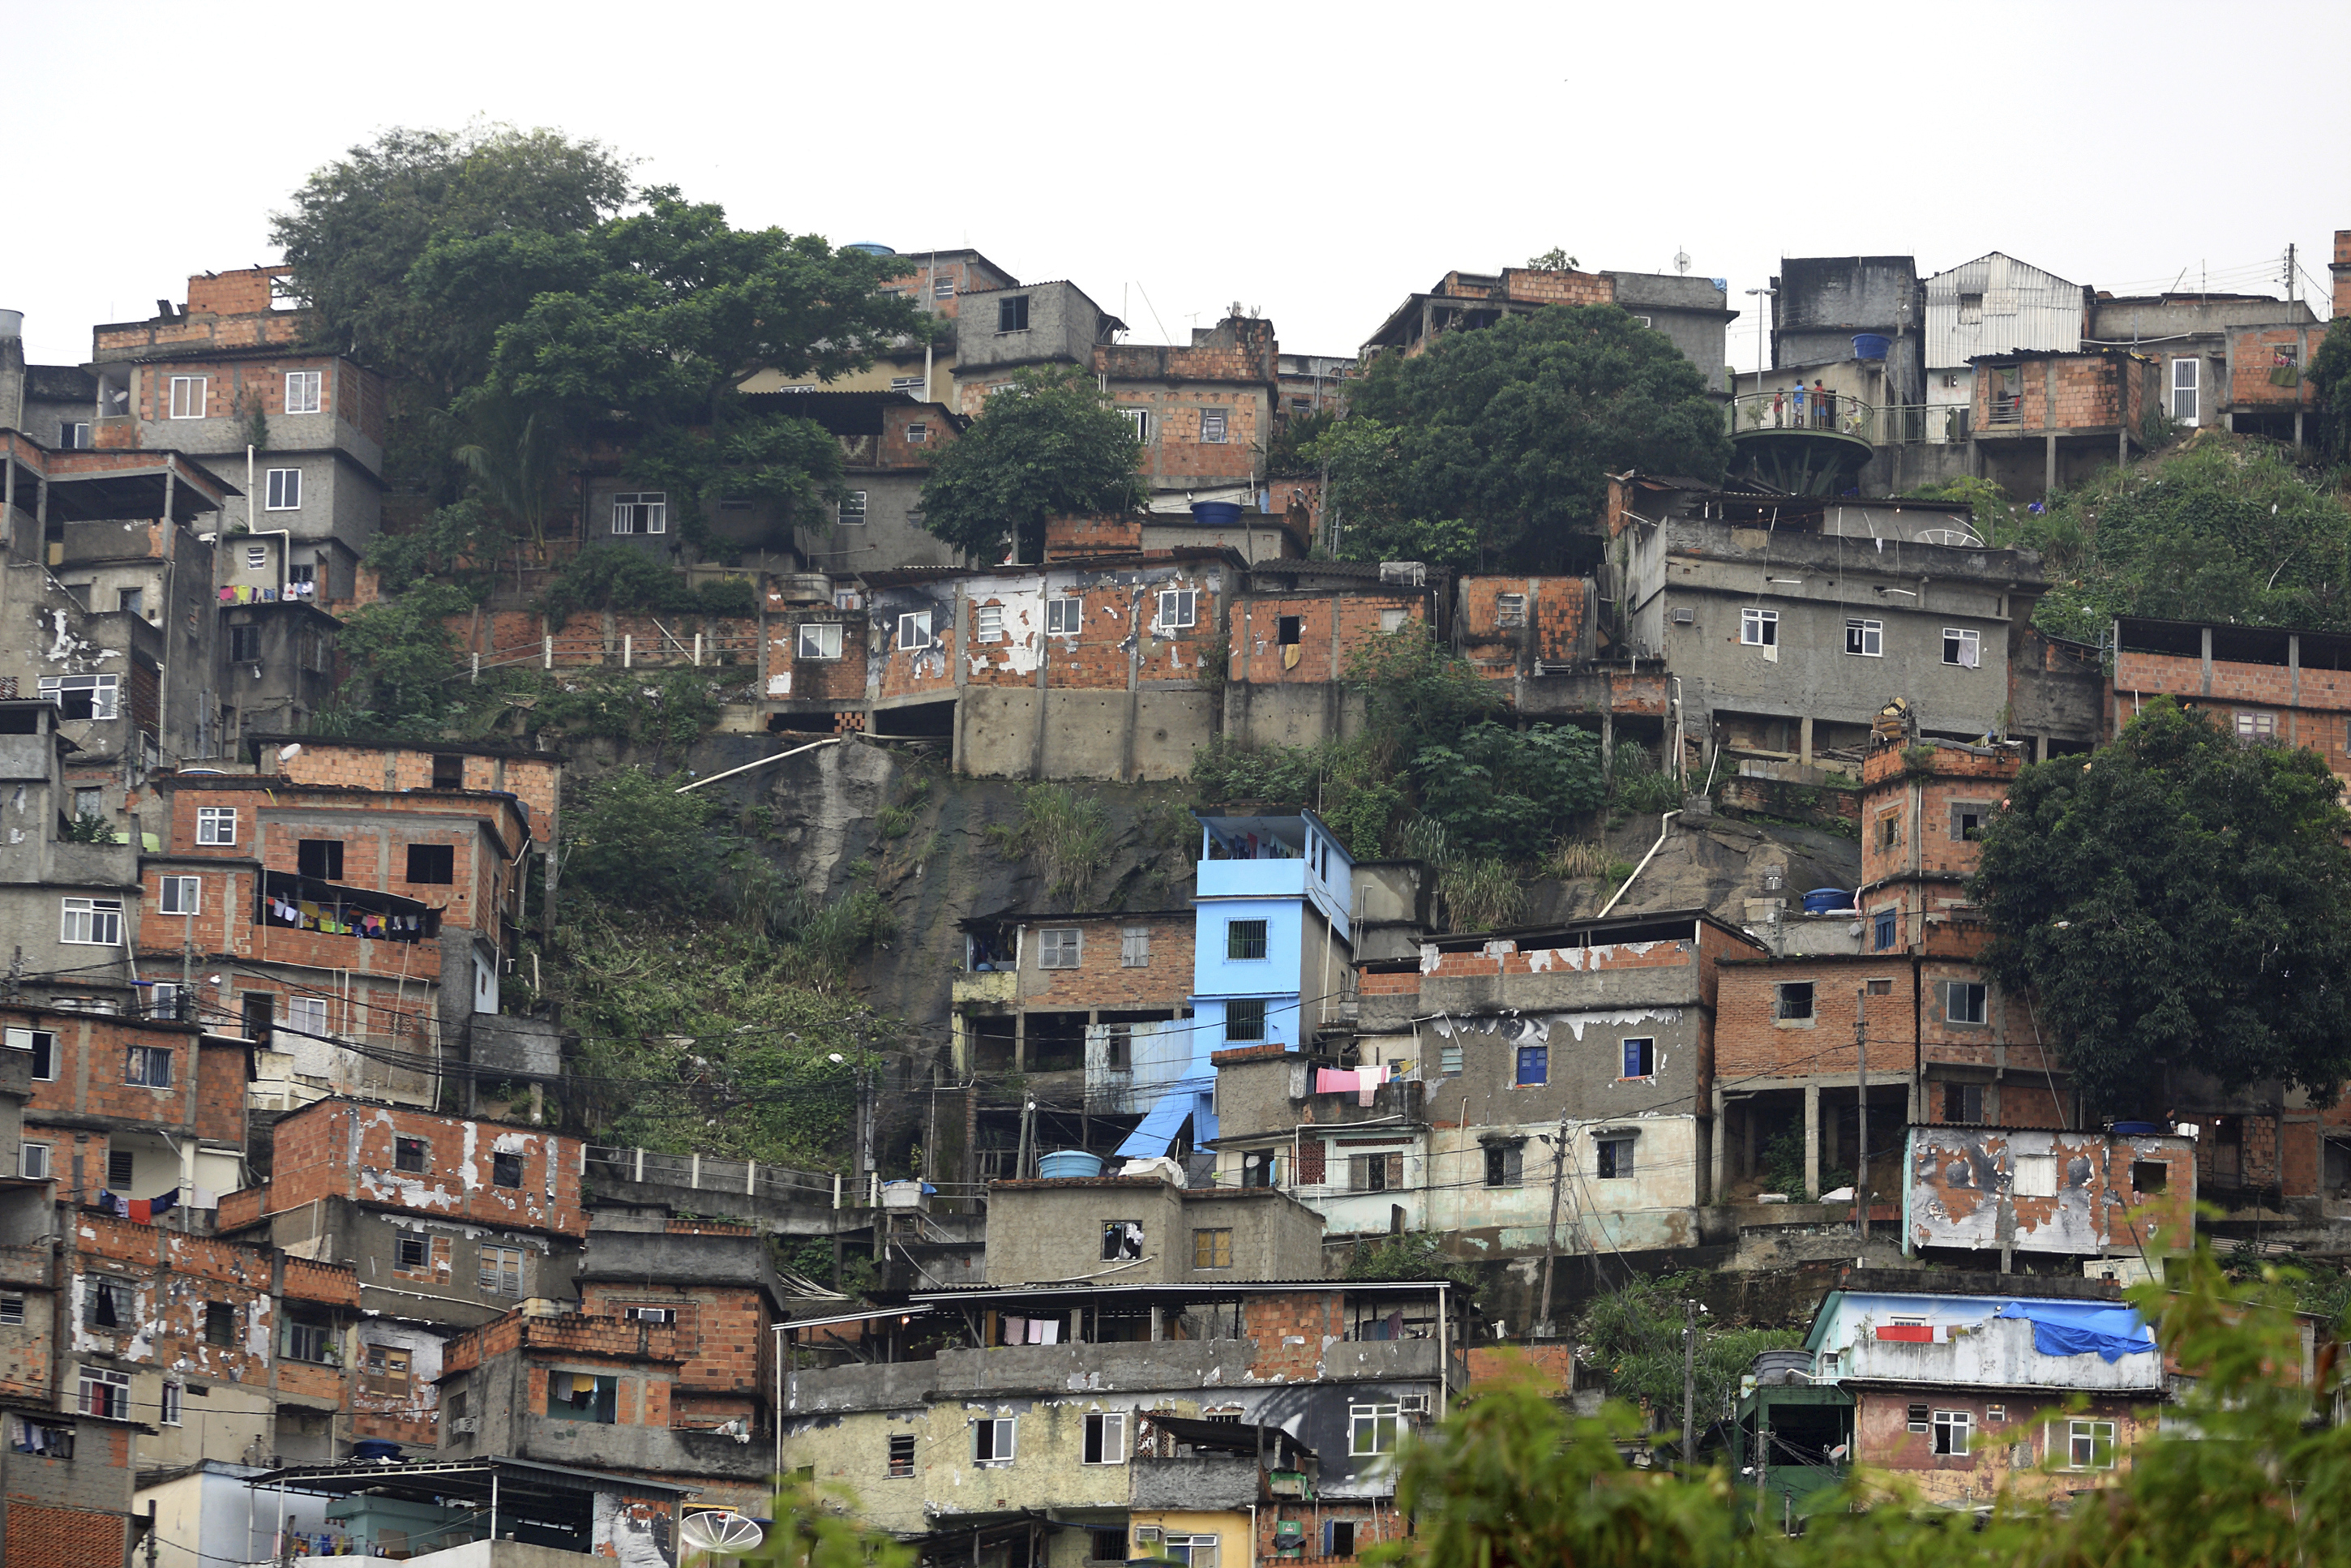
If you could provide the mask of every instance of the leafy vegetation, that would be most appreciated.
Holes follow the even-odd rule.
[[[1995,541],[2042,550],[2052,582],[2034,614],[2044,632],[2093,643],[2105,640],[2116,615],[2351,631],[2351,515],[2343,495],[2297,470],[2287,449],[2269,442],[2204,431],[2161,460],[2102,471],[2084,486],[2059,496],[2041,513],[2020,512]]]
[[[2330,459],[2338,464],[2351,464],[2351,315],[2335,318],[2312,358],[2307,374],[2319,407],[2316,421],[2305,423],[2305,437]]]
[[[1349,415],[1310,451],[1313,460],[1330,462],[1333,492],[1346,523],[1339,550],[1350,559],[1413,559],[1494,569],[1557,570],[1585,564],[1591,552],[1573,537],[1592,531],[1605,504],[1607,473],[1631,467],[1717,479],[1729,462],[1729,440],[1701,377],[1667,340],[1612,306],[1555,307],[1479,329],[1444,333],[1418,355],[1378,357],[1351,389]]]
[[[126,841],[110,821],[103,816],[83,811],[77,813],[66,823],[63,837],[67,842],[99,845],[115,845]]]
[[[2171,1284],[2137,1287],[2133,1302],[2157,1321],[2164,1354],[2198,1379],[2159,1428],[2142,1437],[2107,1485],[2045,1506],[2004,1490],[1963,1511],[1928,1503],[1894,1475],[1858,1468],[1794,1537],[1761,1521],[1754,1491],[1719,1466],[1688,1474],[1635,1469],[1619,1446],[1642,1427],[1634,1412],[1614,1402],[1594,1418],[1572,1416],[1534,1378],[1487,1387],[1400,1456],[1396,1504],[1416,1533],[1374,1548],[1366,1561],[1426,1568],[1554,1568],[1560,1564],[1646,1568],[2134,1568],[2343,1563],[2351,1530],[2351,1427],[2325,1418],[2332,1388],[2306,1389],[2286,1379],[2303,1364],[2289,1277],[2274,1270],[2242,1284],[2227,1280],[2209,1250],[2179,1261]],[[1627,1375],[1656,1401],[1663,1392],[1639,1371],[1638,1356],[1657,1354],[1654,1326],[1677,1333],[1679,1313],[1651,1307],[1610,1338],[1634,1364]],[[1679,1413],[1679,1366],[1675,1354],[1667,1408]]]
[[[1438,1237],[1427,1232],[1413,1231],[1356,1242],[1350,1251],[1343,1279],[1353,1281],[1415,1281],[1443,1280],[1467,1290],[1475,1287],[1478,1276],[1472,1266],[1445,1250]]]
[[[975,423],[934,462],[921,497],[925,528],[983,562],[997,560],[1009,540],[1022,562],[1041,562],[1048,517],[1128,513],[1141,509],[1147,500],[1138,469],[1142,451],[1133,426],[1102,396],[1091,378],[1071,368],[1030,367],[1012,372],[1009,386],[989,397]]]
[[[1074,904],[1084,899],[1099,873],[1107,866],[1114,845],[1106,810],[1100,798],[1058,784],[1039,784],[1024,789],[1020,820],[1012,825],[998,824],[987,830],[990,842],[1009,858],[1026,861],[1040,876],[1050,897]]]
[[[1580,1359],[1606,1374],[1612,1396],[1655,1409],[1665,1425],[1678,1429],[1684,1385],[1685,1302],[1699,1294],[1700,1276],[1687,1272],[1632,1280],[1625,1287],[1594,1299],[1574,1327]],[[1701,1312],[1694,1360],[1695,1407],[1701,1424],[1728,1414],[1742,1376],[1759,1353],[1801,1343],[1802,1333],[1792,1330],[1718,1325]]]
[[[2351,1071],[2351,1015],[2343,1005],[2343,977],[2351,971],[2351,822],[2323,756],[2298,747],[2241,745],[2206,717],[2166,699],[2150,704],[2116,741],[2083,761],[2066,758],[2025,769],[1988,824],[1970,897],[1984,907],[1995,937],[1987,957],[1998,980],[2013,994],[2030,988],[2090,1106],[2111,1113],[2162,1113],[2173,1065],[2214,1076],[2226,1090],[2273,1077],[2329,1101]]]
[[[626,610],[642,613],[747,617],[758,614],[758,591],[748,580],[731,577],[693,587],[669,564],[629,545],[591,544],[577,553],[543,591],[538,612],[557,626],[580,610]]]

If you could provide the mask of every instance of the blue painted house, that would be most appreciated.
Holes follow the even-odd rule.
[[[1333,832],[1310,811],[1264,816],[1201,815],[1202,850],[1196,875],[1194,972],[1189,1052],[1181,1074],[1163,1080],[1157,1096],[1119,1153],[1131,1158],[1165,1154],[1189,1118],[1196,1147],[1217,1136],[1213,1052],[1232,1047],[1277,1043],[1296,1051],[1327,1017],[1335,1018],[1353,963],[1350,916],[1353,864]]]

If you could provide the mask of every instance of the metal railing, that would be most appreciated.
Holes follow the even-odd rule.
[[[836,1207],[868,1207],[879,1204],[872,1184],[843,1174],[810,1171],[751,1161],[664,1153],[640,1148],[586,1145],[581,1151],[581,1175],[610,1182],[660,1186]]]
[[[477,682],[484,669],[534,664],[546,670],[563,668],[740,667],[758,664],[760,642],[756,634],[732,636],[698,632],[688,635],[663,632],[644,639],[628,633],[610,642],[601,637],[542,637],[525,643],[498,646],[470,655],[472,678]]]
[[[1970,437],[1971,411],[1967,405],[1917,404],[1876,405],[1834,392],[1816,394],[1807,388],[1801,398],[1790,389],[1735,394],[1729,411],[1729,431],[1734,435],[1769,431],[1800,431],[1843,435],[1877,445],[1964,444]]]

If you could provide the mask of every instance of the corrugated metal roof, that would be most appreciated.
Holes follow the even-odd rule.
[[[2054,275],[1996,251],[1934,276],[1926,281],[1926,366],[1929,370],[1959,368],[1977,356],[2022,350],[2073,352],[2080,349],[2085,311],[2084,288]]]

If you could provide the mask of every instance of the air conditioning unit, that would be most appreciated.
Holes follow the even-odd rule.
[[[1693,608],[1677,608],[1672,612],[1672,622],[1677,625],[1695,625],[1695,612]]]
[[[1399,1399],[1400,1412],[1404,1416],[1425,1419],[1430,1413],[1430,1396],[1425,1394],[1401,1396]]]
[[[1163,1540],[1163,1530],[1156,1526],[1137,1526],[1134,1531],[1135,1542],[1139,1546],[1157,1546]]]
[[[1415,587],[1425,587],[1426,583],[1426,569],[1425,563],[1417,561],[1382,561],[1379,565],[1379,580],[1382,584]]]
[[[449,1424],[449,1430],[453,1436],[460,1435],[468,1436],[475,1434],[478,1430],[478,1416],[465,1416],[454,1419]]]

